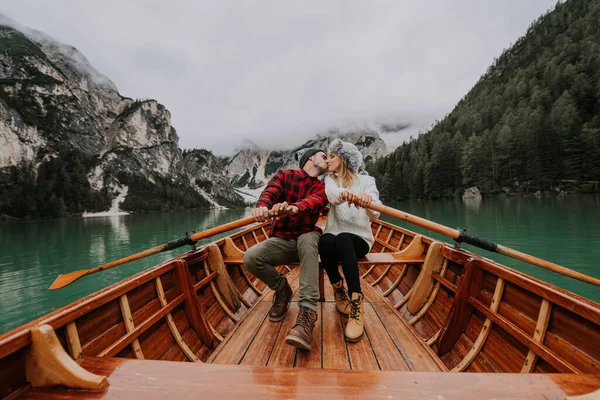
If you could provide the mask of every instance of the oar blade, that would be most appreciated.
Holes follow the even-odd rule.
[[[89,270],[78,270],[67,274],[62,274],[58,276],[49,288],[51,290],[59,289],[66,286],[70,284],[76,280],[88,274]]]
[[[83,276],[88,275],[114,267],[158,253],[165,251],[174,249],[189,244],[193,244],[199,240],[221,233],[247,225],[256,221],[253,217],[248,217],[243,219],[225,224],[196,234],[171,241],[165,244],[148,249],[135,254],[109,263],[87,270],[80,270],[69,273],[70,274],[59,275],[49,288],[49,290],[55,290],[66,286]]]

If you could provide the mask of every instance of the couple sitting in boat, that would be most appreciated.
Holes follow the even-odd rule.
[[[279,321],[284,318],[292,298],[292,290],[285,277],[273,267],[300,261],[299,310],[296,322],[286,338],[286,343],[309,350],[311,346],[313,331],[317,318],[319,295],[318,285],[319,253],[324,268],[334,289],[336,307],[339,312],[349,316],[344,338],[349,341],[359,341],[364,334],[364,309],[357,261],[369,251],[374,242],[370,219],[378,217],[380,213],[364,208],[372,203],[380,203],[374,177],[357,174],[364,158],[353,144],[336,139],[330,144],[328,157],[323,151],[313,148],[305,150],[299,158],[299,170],[281,170],[270,181],[261,195],[252,214],[259,223],[273,218],[270,238],[252,247],[245,253],[244,264],[247,269],[275,291],[274,302],[268,314],[271,321]],[[331,205],[323,235],[315,225],[321,212],[329,201]],[[337,263],[341,263],[348,290],[344,287]],[[318,177],[327,172],[328,176],[322,182]]]

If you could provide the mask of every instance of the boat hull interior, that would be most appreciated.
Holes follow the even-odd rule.
[[[596,303],[479,256],[430,239],[382,221],[373,221],[372,228],[376,241],[371,252],[360,264],[361,285],[365,298],[365,336],[354,344],[344,340],[343,331],[347,318],[336,311],[332,288],[321,271],[321,302],[311,351],[300,350],[285,344],[285,337],[295,321],[298,309],[299,265],[282,265],[277,268],[285,274],[295,293],[285,319],[271,323],[267,315],[273,300],[273,292],[243,268],[242,257],[245,250],[269,237],[269,224],[256,225],[158,265],[19,328],[0,336],[0,397],[42,394],[44,389],[33,389],[27,374],[32,342],[31,329],[43,325],[50,325],[65,352],[88,369],[112,373],[126,365],[151,365],[155,374],[168,367],[162,361],[203,363],[208,375],[238,365],[239,371],[280,371],[288,380],[292,371],[318,375],[317,369],[329,373],[358,372],[355,379],[369,381],[372,372],[382,373],[405,372],[422,380],[420,373],[461,372],[472,373],[557,374],[576,389],[563,389],[569,394],[586,393],[600,388],[600,306]],[[495,381],[487,374],[480,374],[482,381]]]

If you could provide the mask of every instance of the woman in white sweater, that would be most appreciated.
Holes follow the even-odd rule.
[[[325,178],[325,191],[331,205],[324,232],[319,241],[319,251],[322,263],[333,287],[338,311],[349,316],[348,323],[345,329],[345,339],[352,342],[360,340],[364,333],[364,309],[357,260],[368,253],[374,242],[370,220],[378,218],[379,213],[364,207],[374,203],[381,204],[374,177],[356,174],[363,163],[363,156],[353,144],[336,139],[329,146],[328,170],[330,175]],[[348,290],[344,289],[343,280],[337,267],[340,262],[347,282]]]

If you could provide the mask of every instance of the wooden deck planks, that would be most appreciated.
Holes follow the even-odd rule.
[[[298,311],[298,302],[292,302],[283,321],[280,332],[278,336],[269,360],[267,364],[269,366],[273,366],[292,367],[294,364],[296,352],[296,347],[285,344],[285,338],[288,332],[292,327],[296,320]],[[270,307],[271,303],[265,303]]]
[[[240,364],[243,365],[266,366],[281,329],[282,321],[274,322],[271,321],[267,318],[265,318],[262,323],[255,337],[243,358]]]
[[[379,370],[380,368],[374,353],[367,333],[365,333],[362,339],[356,343],[345,342],[347,349],[352,370],[365,371],[370,371]],[[342,318],[343,324],[341,325],[345,326],[347,322],[347,318],[344,315]]]
[[[323,333],[322,337],[323,355],[322,367],[329,369],[349,369],[350,365],[343,335],[343,328],[340,316],[336,308],[335,303],[331,302],[326,302],[322,304],[322,314]]]
[[[365,280],[361,280],[361,290],[363,294],[366,301],[370,303],[383,303],[384,301],[382,297],[380,289],[376,289],[369,284],[367,284]]]
[[[400,353],[412,371],[439,371],[442,369],[435,360],[433,355],[429,353],[425,347],[414,335],[406,324],[400,320],[393,310],[388,305],[375,303],[371,305],[387,330]]]
[[[300,270],[298,266],[293,266],[287,278],[294,291],[293,299],[284,321],[272,322],[266,317],[273,301],[273,292],[269,289],[256,305],[233,329],[214,355],[209,358],[208,363],[225,364],[240,364],[250,366],[294,367],[368,371],[379,370],[402,371],[439,371],[445,368],[421,339],[415,336],[414,328],[400,320],[399,316],[383,298],[379,289],[373,287],[363,280],[361,287],[365,296],[365,323],[366,331],[363,339],[355,343],[345,342],[344,333],[347,317],[337,313],[330,286],[326,277],[326,301],[319,304],[319,315],[313,335],[313,348],[309,351],[299,350],[285,343],[285,339],[296,320],[298,311],[298,291]]]
[[[319,303],[318,318],[313,333],[313,345],[311,351],[297,350],[296,357],[295,366],[305,368],[322,368],[322,353],[323,349],[322,336],[322,328],[323,314],[322,307],[323,303]],[[282,333],[287,335],[287,331]]]
[[[267,316],[270,307],[270,303],[265,303],[261,302],[254,308],[247,318],[242,321],[234,334],[236,340],[230,340],[224,348],[212,359],[212,363],[219,364],[236,364],[241,361],[248,348],[251,344],[257,332]]]
[[[367,303],[364,305],[365,313],[365,328],[369,338],[372,349],[381,370],[389,370],[410,371],[410,368],[396,347],[386,328],[381,321],[371,304]]]
[[[334,297],[333,288],[326,273],[323,269],[322,273],[324,274],[324,295],[325,301],[334,301]],[[318,272],[321,273],[321,272],[322,271]]]
[[[319,317],[313,332],[313,346],[311,351],[299,350],[285,343],[285,338],[296,320],[299,304],[293,301],[284,320],[279,322],[271,322],[266,315],[272,304],[272,300],[265,296],[235,330],[233,335],[209,362],[221,364],[239,364],[251,366],[295,367],[369,371],[375,370],[406,371],[438,371],[442,369],[434,360],[432,355],[426,350],[426,345],[416,338],[410,327],[400,321],[388,304],[380,302],[365,302],[365,321],[366,333],[361,341],[354,343],[346,342],[344,338],[344,329],[348,319],[337,312],[334,301],[320,303]]]

